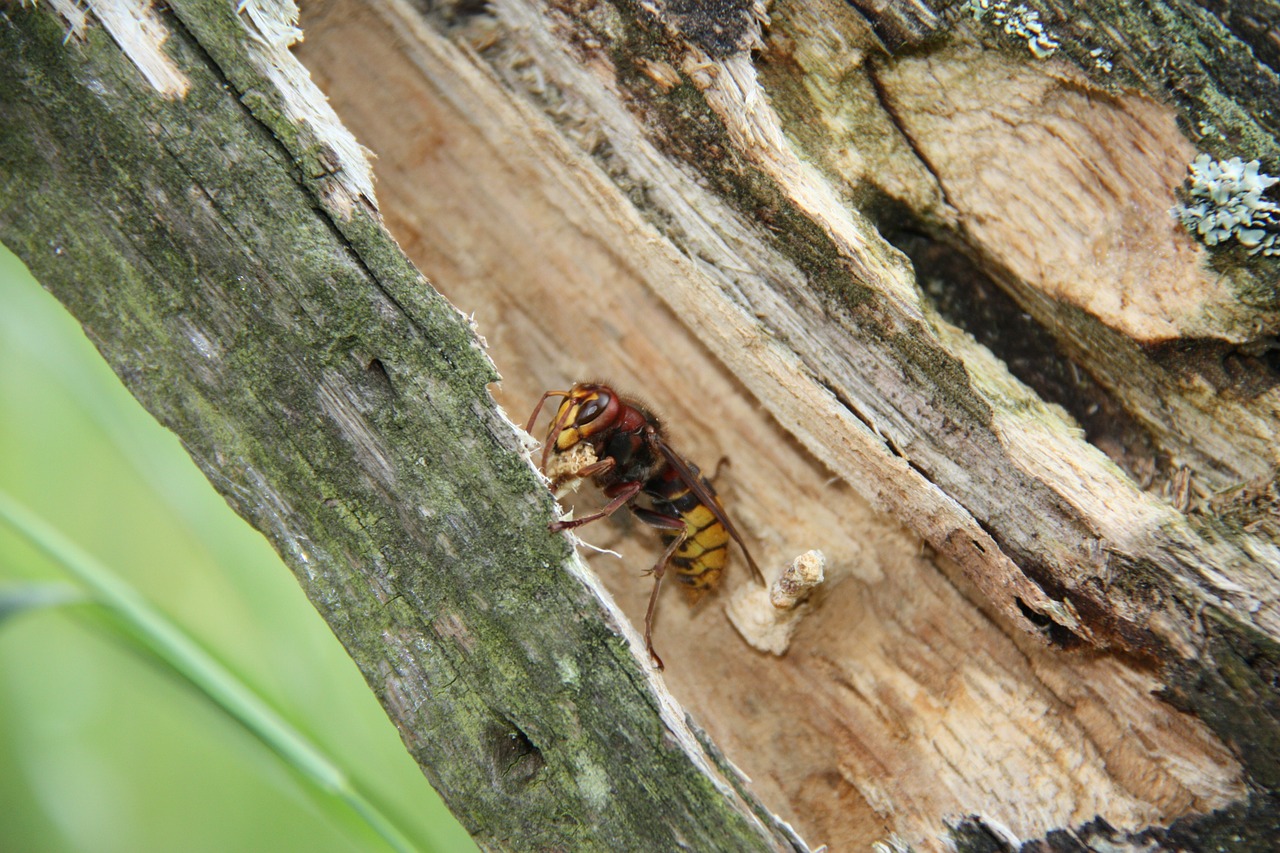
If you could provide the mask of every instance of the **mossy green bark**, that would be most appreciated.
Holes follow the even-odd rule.
[[[357,207],[346,220],[323,208],[305,153],[314,141],[285,133],[271,95],[243,93],[255,78],[239,62],[229,7],[195,3],[161,14],[171,34],[164,50],[190,81],[183,98],[161,98],[97,25],[64,44],[64,28],[48,7],[10,7],[0,19],[0,237],[71,311],[131,391],[175,434],[232,506],[271,540],[364,673],[424,771],[481,846],[490,849],[660,850],[677,848],[767,850],[790,844],[764,827],[672,736],[646,675],[596,597],[567,570],[569,544],[546,529],[553,507],[485,388],[497,375],[465,321],[411,266],[368,210]]]

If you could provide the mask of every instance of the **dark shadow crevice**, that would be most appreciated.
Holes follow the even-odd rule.
[[[1047,402],[1060,406],[1083,428],[1086,439],[1121,467],[1143,489],[1164,481],[1174,472],[1171,460],[1148,431],[1112,393],[1063,352],[1051,332],[1027,312],[956,243],[932,235],[915,223],[913,215],[891,200],[869,210],[883,236],[911,259],[921,291],[943,320],[964,330],[1001,360],[1014,376]]]

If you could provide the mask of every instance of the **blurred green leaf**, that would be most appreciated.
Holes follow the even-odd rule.
[[[114,573],[12,498],[8,493],[0,489],[0,518],[90,590],[97,601],[115,612],[142,644],[303,776],[320,789],[341,799],[396,851],[411,851],[417,849],[376,804],[359,791],[338,765],[291,726],[264,701]]]

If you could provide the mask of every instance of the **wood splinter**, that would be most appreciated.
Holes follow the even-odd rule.
[[[769,588],[747,587],[739,590],[725,608],[731,623],[747,643],[757,649],[781,656],[787,651],[796,627],[809,608],[803,606],[813,589],[823,582],[826,559],[821,551],[811,550],[798,556],[776,581]]]

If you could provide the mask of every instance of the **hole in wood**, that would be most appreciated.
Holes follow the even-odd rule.
[[[501,786],[513,789],[519,789],[531,783],[546,763],[540,751],[521,729],[508,721],[490,727],[489,739],[491,743],[495,781]]]

